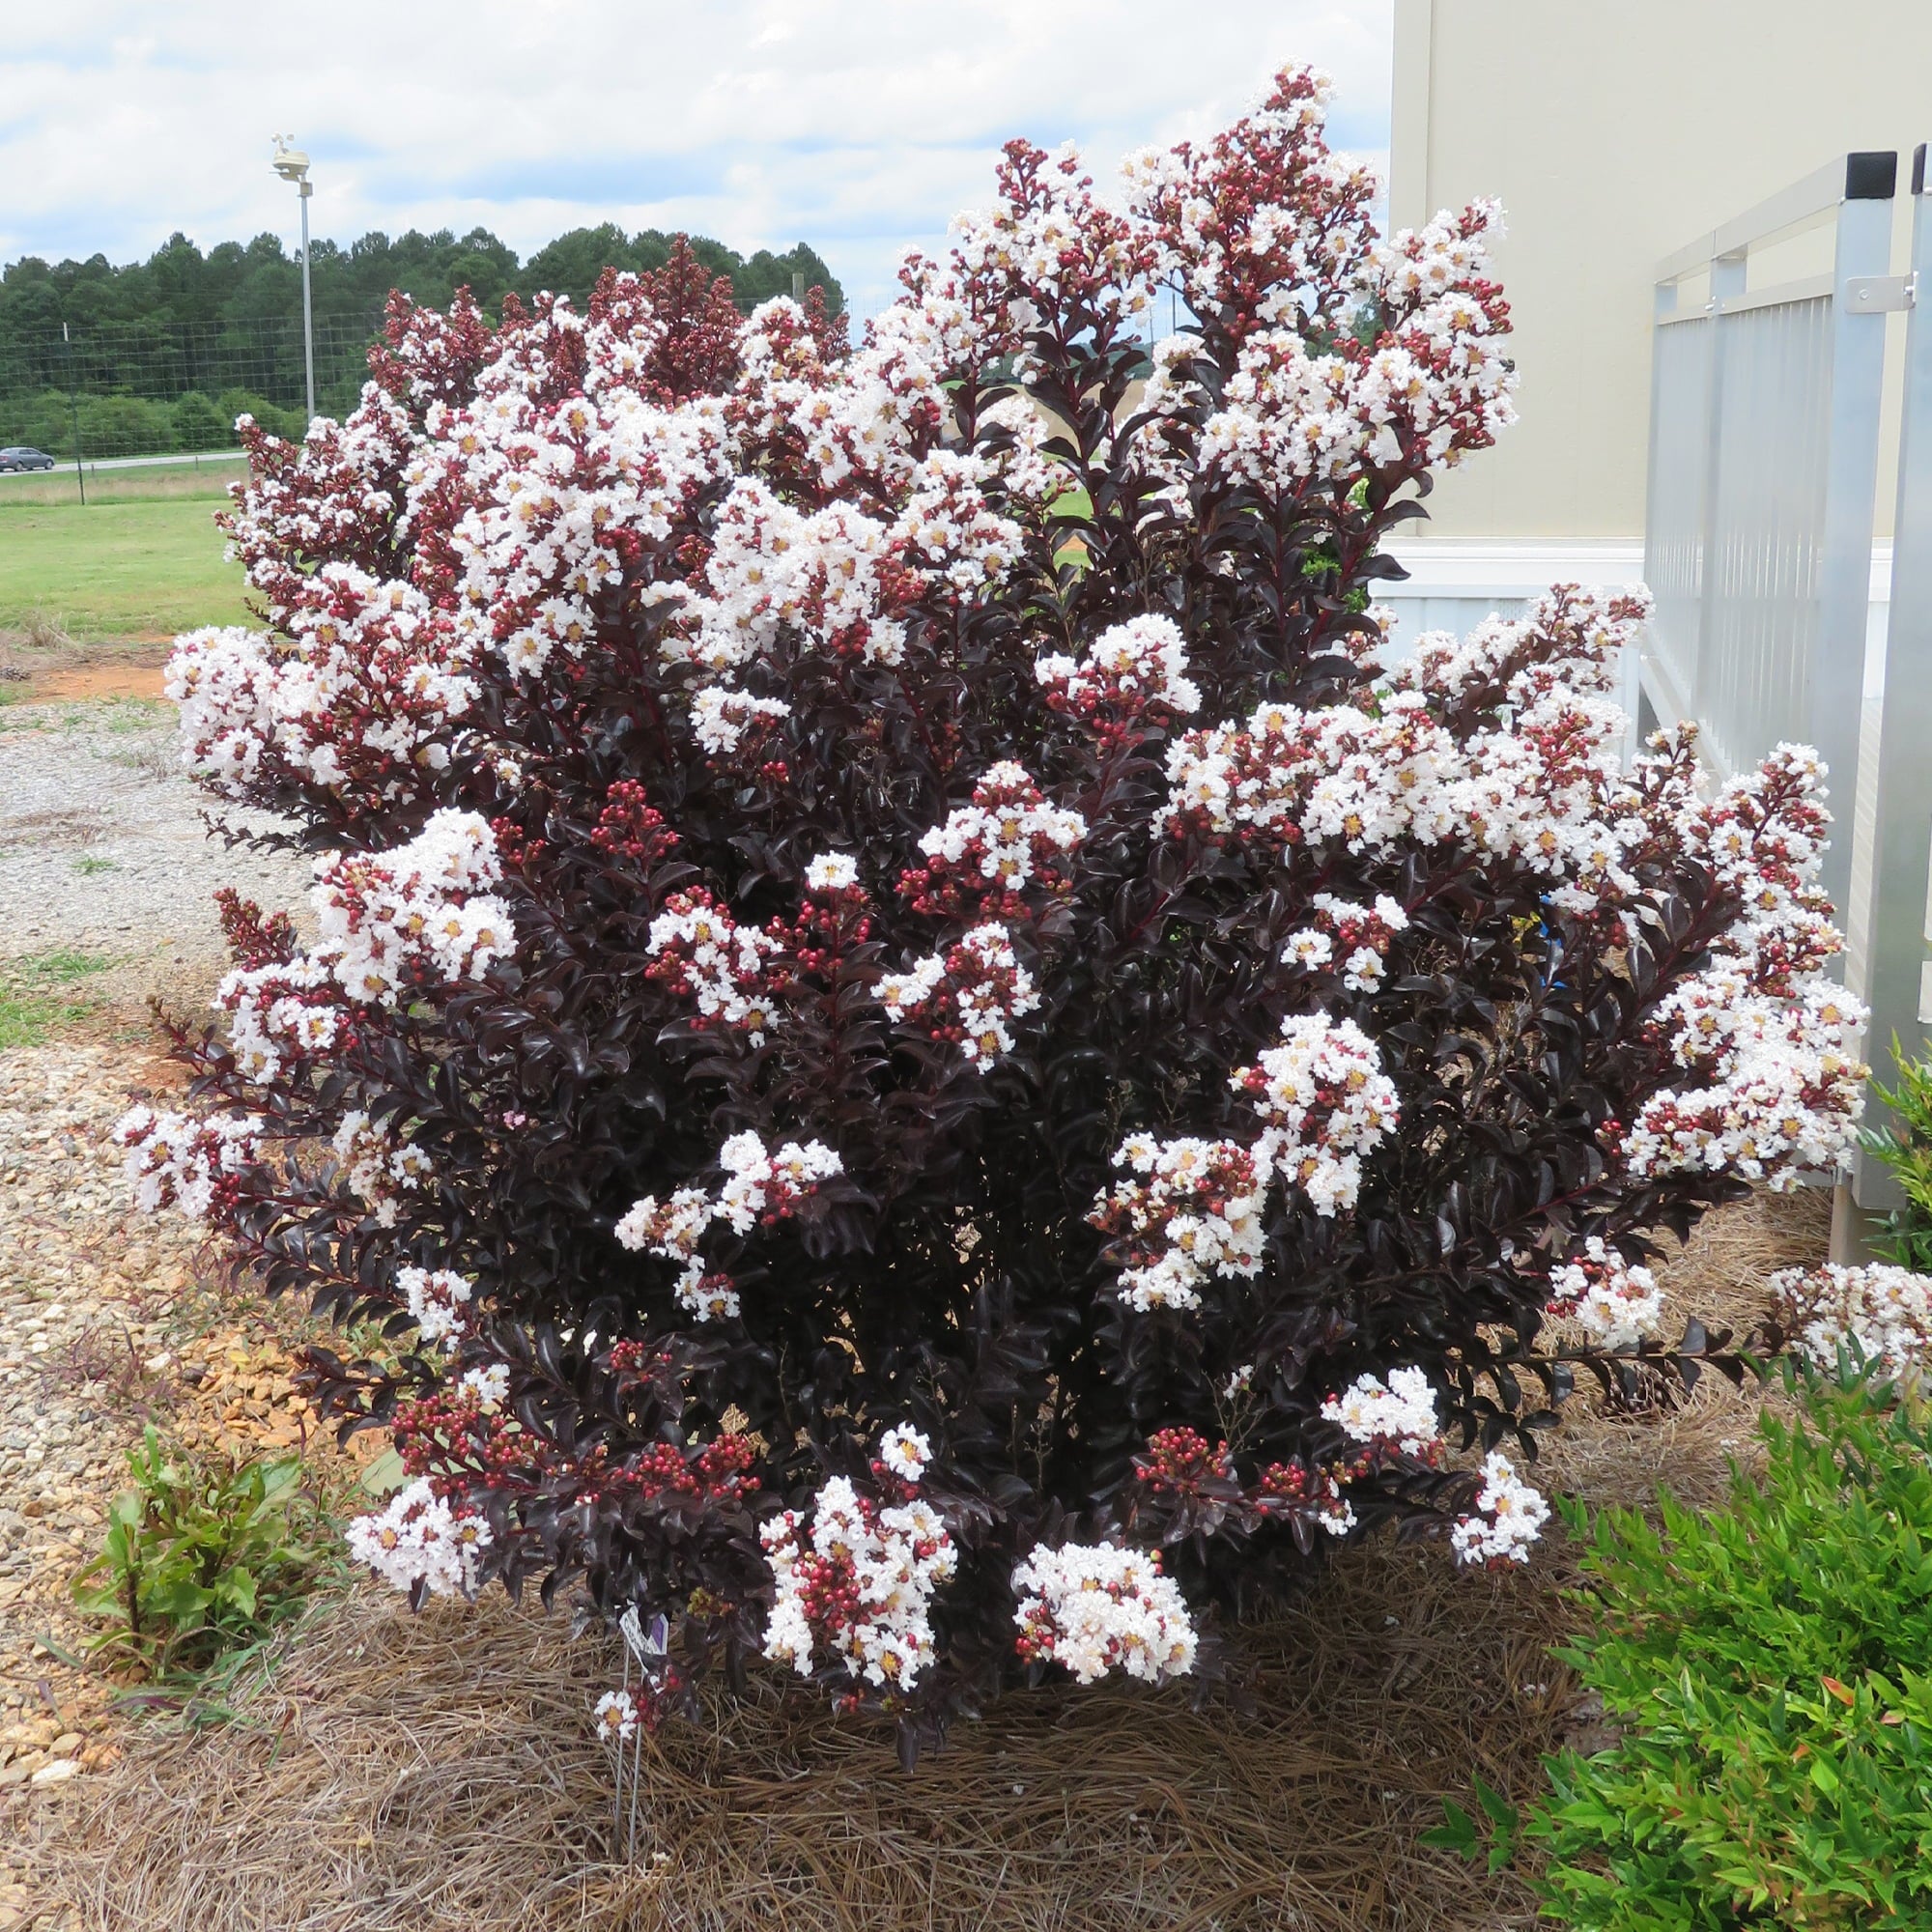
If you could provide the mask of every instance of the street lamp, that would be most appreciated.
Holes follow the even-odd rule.
[[[290,146],[287,136],[276,135],[272,166],[282,178],[297,185],[300,203],[302,295],[307,407],[308,419],[312,422],[316,415],[310,273],[310,251],[307,203],[312,193],[312,185],[308,178],[309,158],[305,153]]]

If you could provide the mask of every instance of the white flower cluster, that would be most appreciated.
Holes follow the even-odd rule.
[[[1848,1266],[1833,1264],[1815,1269],[1792,1268],[1774,1275],[1769,1283],[1779,1322],[1809,1360],[1829,1368],[1835,1366],[1840,1348],[1851,1343],[1863,1357],[1892,1378],[1921,1378],[1932,1351],[1932,1278],[1888,1264]]]
[[[1545,714],[1512,727],[1475,732],[1459,742],[1431,717],[1422,694],[1396,692],[1379,700],[1374,713],[1347,704],[1306,713],[1287,704],[1264,703],[1244,723],[1189,734],[1169,749],[1170,798],[1155,820],[1158,829],[1197,829],[1211,836],[1290,844],[1335,841],[1356,856],[1378,856],[1406,839],[1431,846],[1453,841],[1559,878],[1567,871],[1590,877],[1607,871],[1619,848],[1602,813],[1599,792],[1618,775],[1621,715],[1594,701],[1587,712],[1559,698],[1547,700]],[[1587,731],[1586,757],[1578,757],[1578,726]],[[1592,902],[1578,895],[1574,910]]]
[[[132,1108],[115,1126],[113,1139],[128,1151],[126,1169],[137,1209],[151,1213],[173,1206],[187,1219],[198,1221],[208,1218],[221,1180],[240,1174],[260,1158],[260,1141],[268,1122],[257,1116],[197,1118],[176,1113],[157,1113],[145,1105]]]
[[[1182,449],[1154,467],[1178,488],[1191,469],[1279,495],[1349,483],[1372,466],[1451,466],[1514,421],[1514,374],[1501,343],[1509,323],[1488,277],[1487,242],[1501,229],[1494,203],[1476,203],[1461,218],[1442,215],[1420,231],[1405,231],[1370,252],[1359,230],[1310,221],[1297,236],[1274,210],[1257,211],[1241,239],[1266,256],[1279,254],[1284,235],[1337,252],[1290,273],[1260,327],[1244,337],[1236,365],[1191,453]],[[1223,279],[1232,269],[1193,222],[1213,213],[1208,201],[1179,201],[1189,278]],[[1166,415],[1191,391],[1183,350],[1157,358],[1154,409]],[[1323,209],[1351,180],[1350,172],[1324,155],[1307,170]],[[1365,348],[1336,326],[1368,303],[1378,308],[1382,332]],[[1151,168],[1151,179],[1169,190],[1193,157],[1178,154]],[[1305,290],[1329,330],[1314,333],[1301,305]]]
[[[1866,1016],[1862,1005],[1827,982],[1809,985],[1796,1002],[1753,996],[1745,976],[1719,966],[1683,982],[1659,1009],[1659,1025],[1674,1028],[1672,1046],[1677,1059],[1699,1073],[1699,1083],[1652,1094],[1621,1147],[1631,1172],[1644,1177],[1684,1170],[1733,1170],[1780,1191],[1794,1187],[1802,1171],[1833,1168],[1851,1152],[1868,1069],[1856,1058],[1855,1043]]]
[[[448,616],[418,584],[375,577],[342,558],[380,556],[391,543],[402,471],[414,435],[407,412],[371,384],[351,418],[339,425],[319,420],[302,441],[257,470],[235,514],[233,536],[252,588],[274,617],[275,638],[238,629],[197,631],[179,639],[168,671],[168,692],[182,703],[183,752],[191,770],[223,796],[240,797],[258,780],[339,788],[351,781],[391,800],[413,791],[418,773],[446,768],[476,696],[467,659]]]
[[[1054,1662],[1068,1669],[1080,1684],[1092,1684],[1112,1669],[1152,1684],[1192,1672],[1199,1643],[1191,1614],[1177,1585],[1161,1572],[1158,1554],[1115,1546],[1067,1544],[1053,1549],[1037,1548],[1012,1572],[1020,1653],[1029,1662]]]
[[[1177,623],[1164,613],[1149,613],[1110,627],[1092,642],[1079,660],[1063,653],[1043,655],[1036,662],[1036,674],[1051,698],[1080,717],[1133,720],[1155,709],[1170,714],[1192,714],[1201,707],[1200,689],[1187,677],[1188,662],[1185,640]]]
[[[1034,298],[1076,291],[1127,334],[1151,306],[1148,273],[1152,259],[1146,236],[1127,220],[1099,206],[1072,145],[1063,145],[1016,194],[1012,189],[991,212],[962,212],[953,218],[952,273],[917,285],[957,298],[981,324],[970,359],[979,364],[1003,353],[1014,353],[1016,372],[1023,376],[1036,365],[1024,336],[1041,320]]]
[[[164,688],[180,704],[184,757],[190,771],[229,797],[271,769],[324,787],[339,787],[355,777],[368,777],[391,799],[412,790],[414,771],[446,769],[459,727],[478,693],[446,619],[412,585],[373,578],[346,563],[325,563],[304,594],[314,599],[291,611],[281,639],[235,627],[203,629],[179,638],[170,659]]]
[[[1337,840],[1355,856],[1378,856],[1403,841],[1462,845],[1476,855],[1514,861],[1551,879],[1550,901],[1563,911],[1588,912],[1607,890],[1626,890],[1632,882],[1621,865],[1625,837],[1641,842],[1646,835],[1621,769],[1624,714],[1602,693],[1606,664],[1637,634],[1646,605],[1639,597],[1605,598],[1559,587],[1516,624],[1484,626],[1463,657],[1441,651],[1386,678],[1368,706],[1339,705],[1312,712],[1273,702],[1257,707],[1246,721],[1186,734],[1167,753],[1171,791],[1156,827],[1274,846]],[[1485,672],[1508,674],[1491,705],[1445,724]]]
[[[1311,971],[1325,969],[1339,956],[1344,986],[1362,993],[1376,990],[1384,977],[1386,955],[1395,934],[1406,928],[1409,923],[1402,904],[1386,895],[1378,895],[1372,907],[1364,907],[1331,894],[1317,894],[1311,902],[1318,923],[1292,933],[1283,948],[1283,959]]]
[[[593,1709],[593,1724],[599,1739],[611,1744],[630,1742],[636,1735],[639,1719],[636,1702],[629,1691],[620,1689],[606,1691],[598,1699]]]
[[[699,495],[726,481],[731,473],[724,412],[718,397],[698,397],[670,409],[639,390],[642,361],[663,331],[645,301],[635,298],[614,303],[602,321],[587,324],[559,299],[530,328],[501,331],[466,408],[435,405],[424,413],[424,435],[408,467],[410,519],[425,519],[442,499],[462,506],[449,531],[458,637],[469,649],[497,651],[514,671],[536,676],[556,657],[581,658],[599,633],[600,602],[622,579],[625,549],[648,553],[670,539]],[[556,377],[581,356],[581,388],[558,397]]]
[[[704,578],[710,595],[686,601],[687,633],[667,638],[666,654],[723,673],[770,654],[787,626],[829,654],[894,666],[902,660],[906,634],[902,622],[885,613],[879,569],[889,556],[890,527],[842,503],[807,513],[793,508],[756,477],[740,478],[719,511]]]
[[[894,667],[903,661],[908,632],[897,611],[905,581],[954,596],[982,592],[1009,573],[1021,551],[1021,531],[991,509],[984,491],[994,475],[991,464],[966,453],[940,448],[905,468],[896,479],[897,515],[876,517],[843,501],[813,510],[795,509],[756,476],[740,477],[718,512],[703,576],[664,645],[665,655],[724,673],[770,655],[786,636],[819,653]],[[821,435],[843,415],[840,400],[854,393],[822,372],[819,384],[794,405]]]
[[[437,1495],[428,1478],[418,1478],[397,1492],[384,1510],[352,1520],[345,1539],[352,1556],[396,1589],[408,1591],[421,1585],[433,1596],[475,1593],[481,1553],[496,1540],[489,1525],[480,1516],[453,1508],[449,1501]]]
[[[1304,299],[1318,317],[1338,309],[1338,295],[1356,286],[1374,236],[1368,210],[1378,188],[1374,174],[1327,152],[1321,135],[1333,86],[1328,74],[1304,67],[1281,77],[1268,99],[1202,149],[1186,142],[1169,151],[1150,148],[1130,156],[1122,167],[1134,209],[1167,236],[1154,267],[1161,280],[1174,279],[1196,313],[1213,313],[1244,291],[1273,287],[1286,315]]]
[[[436,813],[414,839],[384,853],[327,854],[316,860],[312,896],[319,931],[317,943],[292,959],[230,970],[212,1003],[230,1017],[230,1049],[242,1075],[260,1084],[274,1080],[289,1064],[327,1055],[344,1033],[345,1005],[396,1005],[400,994],[428,982],[481,978],[493,961],[510,952],[515,938],[507,905],[483,889],[500,880],[494,836],[480,815],[446,809]]]
[[[696,1003],[701,1021],[741,1031],[753,1047],[760,1045],[775,1018],[766,965],[779,950],[776,942],[758,928],[739,924],[704,892],[673,895],[649,927],[646,954],[661,963],[658,975]]]
[[[767,302],[745,325],[737,346],[742,374],[732,393],[669,400],[649,374],[666,330],[639,283],[628,281],[590,321],[557,298],[491,336],[476,318],[415,316],[391,361],[422,367],[450,349],[478,357],[472,396],[459,406],[420,379],[420,424],[373,384],[344,424],[320,423],[293,463],[252,482],[236,526],[251,587],[268,601],[279,638],[211,632],[184,640],[173,672],[191,758],[213,782],[232,788],[276,772],[325,786],[364,779],[395,798],[418,772],[446,768],[475,705],[472,668],[490,652],[530,679],[591,650],[626,602],[673,606],[667,651],[726,671],[770,649],[785,628],[802,646],[891,665],[904,655],[906,600],[976,594],[1009,572],[1022,548],[1019,527],[994,508],[988,491],[1013,461],[938,446],[946,375],[971,333],[953,295],[910,296],[877,319],[867,344],[835,367],[823,362],[796,303]],[[733,751],[748,725],[772,720],[778,699],[751,699],[723,683],[694,705],[694,728],[713,756]],[[722,490],[709,562],[688,586],[663,567]],[[381,555],[401,535],[416,546],[410,579],[379,580],[339,558]],[[861,497],[800,510],[753,470],[783,472],[802,458],[808,494]]]
[[[185,761],[191,772],[231,796],[239,783],[256,778],[275,730],[278,665],[266,635],[241,627],[205,627],[177,638],[164,676],[165,694],[178,704]]]
[[[1231,1083],[1246,1094],[1265,1128],[1256,1146],[1257,1158],[1306,1194],[1319,1214],[1330,1215],[1354,1206],[1361,1185],[1361,1158],[1387,1138],[1398,1119],[1398,1099],[1374,1042],[1352,1021],[1316,1014],[1286,1018],[1279,1044],[1264,1053],[1256,1066],[1236,1070]]]
[[[827,367],[799,305],[782,296],[761,304],[748,319],[738,347],[742,375],[728,405],[742,453],[750,466],[791,444],[803,457],[803,477],[815,493],[856,491],[892,500],[906,491],[919,459],[919,445],[931,440],[941,423],[944,369],[952,361],[948,334],[922,306],[902,300],[876,317],[870,341],[836,368]]]
[[[1024,393],[1014,393],[981,410],[979,420],[982,438],[991,439],[982,455],[999,480],[1007,499],[1036,523],[1043,522],[1068,485],[1068,471],[1063,462],[1048,453],[1046,446],[1054,435],[1048,419]]]
[[[1113,1160],[1141,1178],[1119,1185],[1101,1199],[1091,1218],[1107,1231],[1130,1240],[1130,1263],[1117,1277],[1116,1291],[1124,1302],[1141,1313],[1159,1307],[1190,1309],[1200,1305],[1200,1286],[1212,1276],[1254,1276],[1260,1269],[1264,1237],[1263,1217],[1267,1186],[1250,1150],[1233,1142],[1183,1137],[1166,1141],[1136,1135],[1122,1144]]]
[[[1300,1189],[1323,1217],[1354,1206],[1362,1179],[1361,1160],[1394,1129],[1398,1100],[1374,1043],[1352,1021],[1318,1014],[1285,1020],[1279,1044],[1231,1075],[1230,1086],[1246,1096],[1264,1125],[1254,1144],[1131,1135],[1116,1152],[1113,1163],[1142,1178],[1124,1180],[1097,1198],[1089,1221],[1126,1243],[1127,1264],[1117,1280],[1117,1293],[1136,1310],[1199,1306],[1201,1285],[1211,1276],[1254,1276],[1259,1270],[1268,1192],[1277,1183]]]
[[[1855,1053],[1867,1009],[1825,976],[1824,967],[1838,945],[1814,886],[1827,820],[1816,799],[1824,774],[1812,753],[1781,744],[1758,771],[1741,775],[1688,815],[1684,843],[1743,899],[1747,917],[1727,937],[1709,968],[1680,983],[1657,1010],[1655,1028],[1690,1079],[1651,1095],[1620,1145],[1628,1169],[1638,1176],[1727,1168],[1780,1190],[1795,1186],[1800,1171],[1833,1168],[1851,1152],[1868,1070]]]
[[[1309,712],[1273,701],[1258,706],[1243,724],[1226,724],[1183,736],[1167,753],[1170,799],[1156,819],[1156,830],[1192,826],[1218,837],[1260,835],[1275,843],[1337,838],[1354,854],[1378,853],[1404,838],[1437,843],[1456,823],[1442,796],[1455,765],[1457,749],[1417,699],[1393,703],[1377,716],[1349,704]]]
[[[1513,712],[1523,712],[1556,690],[1604,696],[1615,692],[1622,653],[1635,639],[1651,609],[1648,593],[1639,587],[1614,594],[1564,586],[1542,598],[1526,616],[1511,620],[1492,614],[1462,639],[1442,631],[1420,635],[1404,660],[1381,678],[1384,690],[1417,692],[1459,709],[1474,704],[1488,713],[1505,705]]]
[[[975,890],[1019,893],[1059,858],[1078,850],[1089,831],[1081,813],[1050,805],[1032,777],[1016,762],[1005,759],[989,767],[976,785],[970,804],[953,809],[943,823],[923,833],[920,849],[928,861],[927,876],[969,895]]]
[[[1662,1292],[1649,1267],[1630,1264],[1598,1236],[1587,1237],[1580,1250],[1550,1271],[1548,1309],[1551,1314],[1577,1319],[1594,1344],[1608,1350],[1634,1346],[1660,1328],[1663,1310]]]
[[[882,1006],[895,1023],[924,1014],[933,1037],[957,1042],[966,1061],[982,1074],[1015,1044],[1008,1022],[1037,1009],[1040,1000],[1030,974],[1017,960],[1007,926],[988,922],[971,929],[944,956],[930,955],[919,960],[905,973],[881,977],[875,990]]]
[[[807,892],[814,894],[843,894],[861,889],[857,862],[850,854],[827,853],[815,857],[808,866],[804,876]]]
[[[434,1170],[425,1151],[375,1125],[368,1112],[355,1108],[344,1115],[330,1143],[341,1169],[341,1181],[350,1193],[368,1207],[380,1226],[394,1227],[399,1213],[401,1194],[419,1188]],[[328,1013],[328,1009],[308,1009],[312,1012]]]
[[[984,491],[997,472],[994,464],[976,455],[940,447],[927,454],[908,476],[905,501],[888,535],[895,558],[935,585],[943,585],[960,598],[981,593],[1005,581],[1020,557],[1023,537],[1018,526],[991,509]]]
[[[510,1372],[507,1364],[498,1362],[464,1371],[458,1380],[458,1388],[464,1394],[473,1398],[482,1409],[491,1410],[499,1407],[508,1396]]]
[[[1425,1373],[1417,1367],[1397,1367],[1384,1380],[1373,1375],[1360,1376],[1339,1396],[1328,1397],[1321,1409],[1324,1419],[1338,1423],[1351,1439],[1367,1444],[1392,1443],[1406,1456],[1424,1456],[1441,1440],[1441,1429],[1436,1398]]]
[[[1262,331],[1248,339],[1224,391],[1223,404],[1203,426],[1198,460],[1202,469],[1270,493],[1291,494],[1307,485],[1349,483],[1372,466],[1406,464],[1451,467],[1470,442],[1485,443],[1516,420],[1511,395],[1516,384],[1499,334],[1487,328],[1481,303],[1458,290],[1411,318],[1400,340],[1386,342],[1362,358],[1310,349],[1298,327]],[[1437,369],[1434,350],[1452,346],[1457,364]]]
[[[353,1002],[394,1006],[401,990],[421,979],[444,982],[483,977],[492,961],[508,953],[515,943],[511,917],[504,901],[486,891],[502,878],[494,836],[487,821],[475,813],[446,808],[434,814],[416,838],[384,853],[325,855],[316,862],[315,902],[320,937],[308,959],[327,963],[331,977]]]
[[[406,1307],[425,1345],[440,1343],[453,1353],[463,1337],[466,1320],[465,1311],[472,1299],[474,1283],[469,1278],[449,1269],[429,1270],[407,1264],[397,1270],[396,1285],[404,1295]]]
[[[676,1292],[680,1302],[700,1321],[734,1317],[739,1311],[738,1295],[708,1271],[696,1249],[713,1223],[723,1222],[738,1236],[750,1235],[762,1219],[769,1223],[788,1216],[796,1203],[825,1179],[843,1172],[839,1155],[819,1142],[787,1142],[772,1152],[758,1134],[749,1130],[728,1138],[719,1152],[724,1181],[716,1192],[690,1186],[678,1189],[662,1203],[654,1195],[640,1198],[614,1226],[614,1236],[621,1245],[635,1252],[650,1252],[685,1264]]]
[[[691,701],[692,729],[701,748],[712,756],[724,756],[736,751],[749,731],[754,733],[791,713],[791,705],[781,699],[755,697],[738,689],[712,685],[696,691]]]
[[[1482,1562],[1492,1567],[1507,1563],[1523,1563],[1551,1511],[1540,1492],[1520,1481],[1506,1456],[1492,1451],[1484,1459],[1482,1486],[1475,1496],[1475,1513],[1462,1518],[1451,1531],[1451,1542],[1460,1562]]]
[[[877,1459],[891,1474],[909,1484],[918,1484],[931,1459],[931,1443],[925,1435],[907,1424],[898,1424],[888,1430],[881,1437]]]
[[[766,1521],[759,1532],[775,1578],[776,1595],[764,1643],[764,1655],[810,1676],[817,1648],[842,1661],[851,1677],[893,1691],[910,1691],[935,1656],[930,1607],[936,1589],[955,1574],[957,1552],[938,1513],[918,1496],[884,1510],[859,1495],[846,1478],[834,1476],[817,1491],[809,1526],[791,1510]]]

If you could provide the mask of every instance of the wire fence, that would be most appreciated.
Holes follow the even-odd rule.
[[[299,437],[306,426],[303,329],[299,314],[200,322],[74,322],[54,327],[0,329],[0,447],[26,445],[68,463],[185,454],[204,454],[239,447],[233,422],[244,412],[277,435]],[[360,312],[318,313],[314,322],[316,406],[320,413],[338,419],[354,408],[367,374],[367,353],[383,332],[384,305],[376,301]],[[754,298],[739,298],[742,313],[757,305]]]
[[[237,446],[233,421],[245,412],[278,434],[298,436],[306,424],[302,331],[299,316],[202,323],[71,323],[64,328],[0,332],[0,446],[27,445],[66,462],[217,451]],[[380,307],[364,314],[317,316],[315,326],[317,406],[324,414],[340,415],[352,408],[367,373],[366,352],[381,332]]]

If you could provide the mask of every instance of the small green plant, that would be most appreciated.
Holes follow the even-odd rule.
[[[0,1048],[43,1045],[51,1034],[87,1016],[98,1002],[84,989],[84,981],[108,969],[114,962],[105,956],[73,950],[59,950],[0,963]]]
[[[1519,1809],[1478,1775],[1473,1780],[1473,1794],[1483,1819],[1451,1799],[1443,1799],[1444,1825],[1422,1834],[1423,1843],[1456,1852],[1471,1861],[1485,1861],[1491,1875],[1502,1870],[1514,1859],[1522,1827]]]
[[[133,1487],[114,1499],[102,1551],[73,1578],[73,1596],[82,1612],[110,1622],[92,1646],[133,1658],[155,1683],[178,1683],[198,1677],[236,1653],[249,1649],[302,1607],[326,1574],[340,1567],[327,1501],[306,1481],[298,1455],[227,1463],[200,1460],[178,1445],[164,1445],[152,1424],[128,1459]]]
[[[1528,1816],[1523,1834],[1548,1852],[1541,1882],[1550,1916],[1594,1932],[1732,1932],[1732,1928],[1795,1926],[1897,1932],[1932,1925],[1932,1445],[1922,1406],[1890,1405],[1896,1392],[1841,1364],[1837,1375],[1805,1378],[1804,1419],[1788,1425],[1768,1415],[1759,1426],[1768,1454],[1763,1473],[1735,1469],[1728,1506],[1703,1515],[1662,1498],[1660,1524],[1634,1511],[1565,1510],[1574,1534],[1590,1539],[1584,1561],[1593,1629],[1560,1654],[1600,1695],[1622,1739],[1589,1758],[1568,1751],[1548,1762],[1553,1794]]]
[[[1897,1078],[1891,1088],[1875,1088],[1876,1095],[1890,1109],[1895,1125],[1868,1130],[1863,1137],[1868,1150],[1890,1169],[1907,1198],[1904,1206],[1891,1211],[1877,1244],[1895,1264],[1919,1272],[1932,1272],[1932,1060],[1914,1060],[1905,1054],[1895,1035],[1890,1045]]]
[[[118,863],[110,859],[92,855],[85,855],[74,861],[73,871],[82,876],[92,876],[119,870]]]

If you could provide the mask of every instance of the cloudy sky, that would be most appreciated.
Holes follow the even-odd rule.
[[[1313,60],[1337,77],[1334,144],[1379,162],[1387,150],[1392,0],[331,0],[327,6],[261,0],[7,0],[0,14],[0,256],[142,258],[178,227],[201,243],[296,228],[294,196],[270,170],[270,134],[289,131],[314,157],[316,233],[347,241],[367,230],[487,226],[526,254],[565,228],[601,222],[707,232],[745,251],[806,240],[818,247],[863,315],[890,299],[893,269],[904,246],[933,243],[955,208],[984,201],[996,148],[1012,135],[1079,143],[1098,171],[1137,145],[1208,131],[1246,105],[1278,64]]]

